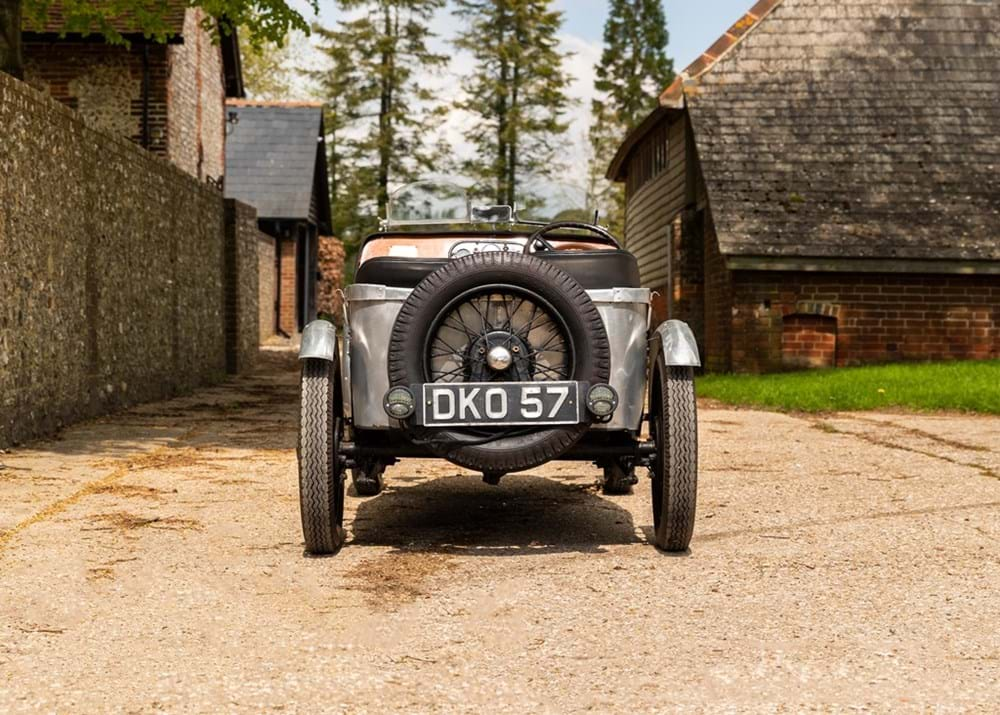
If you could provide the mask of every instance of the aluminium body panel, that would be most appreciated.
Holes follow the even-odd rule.
[[[398,421],[388,418],[383,407],[383,399],[389,388],[387,358],[392,329],[402,304],[412,291],[408,289],[369,284],[356,284],[346,288],[346,295],[349,325],[345,339],[345,363],[350,366],[350,393],[345,389],[345,399],[351,399],[354,426],[366,429],[386,429],[399,427]],[[611,421],[604,424],[593,424],[592,429],[605,431],[622,430],[638,431],[644,408],[650,291],[643,288],[613,288],[604,290],[588,291],[604,322],[611,350],[611,384],[619,395],[620,404]]]

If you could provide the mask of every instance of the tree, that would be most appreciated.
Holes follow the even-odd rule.
[[[604,30],[604,48],[596,73],[595,89],[598,96],[592,103],[592,122],[590,136],[592,155],[590,172],[593,200],[603,205],[613,229],[621,233],[624,227],[624,193],[620,186],[608,184],[604,179],[604,173],[621,141],[655,106],[658,92],[673,80],[673,63],[666,55],[668,36],[661,0],[612,0]]]
[[[557,34],[562,24],[562,13],[552,9],[552,0],[456,0],[456,13],[466,23],[455,42],[457,48],[468,51],[474,59],[474,68],[461,82],[466,97],[456,105],[474,117],[466,135],[477,150],[474,158],[465,163],[464,168],[475,181],[479,190],[493,194],[498,204],[514,205],[526,177],[551,177],[560,170],[557,141],[569,127],[562,118],[570,101],[566,94],[570,79],[563,69],[564,54],[559,51]]]
[[[321,48],[330,60],[327,70],[312,75],[327,106],[326,128],[330,139],[330,167],[335,232],[343,239],[350,255],[363,235],[376,224],[378,216],[386,216],[390,184],[408,182],[434,167],[434,153],[428,146],[435,115],[433,94],[419,84],[422,77],[443,67],[448,59],[431,51],[429,43],[433,36],[428,27],[434,14],[444,6],[446,0],[338,0],[342,11],[357,12],[355,19],[341,21],[335,29],[313,28],[321,40]]]
[[[138,32],[162,42],[167,39],[167,24],[168,0],[103,0],[96,2],[81,0],[62,0],[58,3],[64,20],[63,32],[101,35],[110,43],[126,43],[114,26],[114,19],[128,14]],[[309,30],[301,14],[285,0],[185,0],[189,6],[202,8],[207,14],[206,29],[213,33],[221,31],[227,35],[235,27],[245,27],[253,44],[269,41],[280,43],[292,29]],[[21,52],[20,31],[23,19],[28,26],[42,26],[56,0],[0,0],[0,71],[23,77],[23,61]],[[318,0],[305,0],[314,12],[318,12]]]
[[[241,65],[244,86],[249,96],[255,99],[271,101],[289,97],[292,90],[292,72],[289,66],[292,60],[287,38],[281,42],[263,41],[255,45],[241,33],[239,37]]]

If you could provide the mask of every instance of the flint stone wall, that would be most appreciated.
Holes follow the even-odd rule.
[[[226,371],[224,211],[222,195],[126,140],[87,127],[72,110],[0,72],[0,447],[56,430],[62,425],[143,401],[163,399],[221,379]]]

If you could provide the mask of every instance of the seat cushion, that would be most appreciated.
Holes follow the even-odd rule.
[[[641,287],[637,259],[630,253],[623,250],[602,250],[598,251],[543,251],[533,254],[538,258],[551,262],[577,280],[585,290],[598,290],[619,287]],[[449,262],[450,258],[426,259],[398,257],[376,257],[368,260],[361,264],[355,276],[355,283],[383,285],[404,288],[413,288],[428,275]]]

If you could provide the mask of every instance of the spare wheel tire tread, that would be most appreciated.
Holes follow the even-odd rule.
[[[608,382],[610,374],[610,348],[602,318],[589,296],[576,280],[551,263],[529,256],[496,252],[490,252],[453,260],[427,277],[416,287],[400,309],[392,332],[388,360],[390,384],[408,386],[425,380],[416,374],[415,354],[419,353],[411,336],[424,334],[439,311],[456,296],[455,281],[470,284],[461,286],[461,290],[519,277],[507,275],[505,280],[490,278],[491,274],[513,272],[532,282],[539,281],[545,285],[526,285],[529,290],[539,290],[549,302],[562,302],[576,316],[561,314],[569,325],[577,319],[585,345],[575,345],[577,360],[575,379],[593,382]],[[579,441],[590,425],[583,423],[572,427],[543,430],[544,438],[500,448],[487,449],[465,446],[431,446],[439,455],[467,468],[485,472],[510,472],[527,470],[559,457]],[[412,437],[423,441],[433,436],[433,431],[411,426],[409,430]],[[587,375],[581,376],[581,365],[588,366]]]

